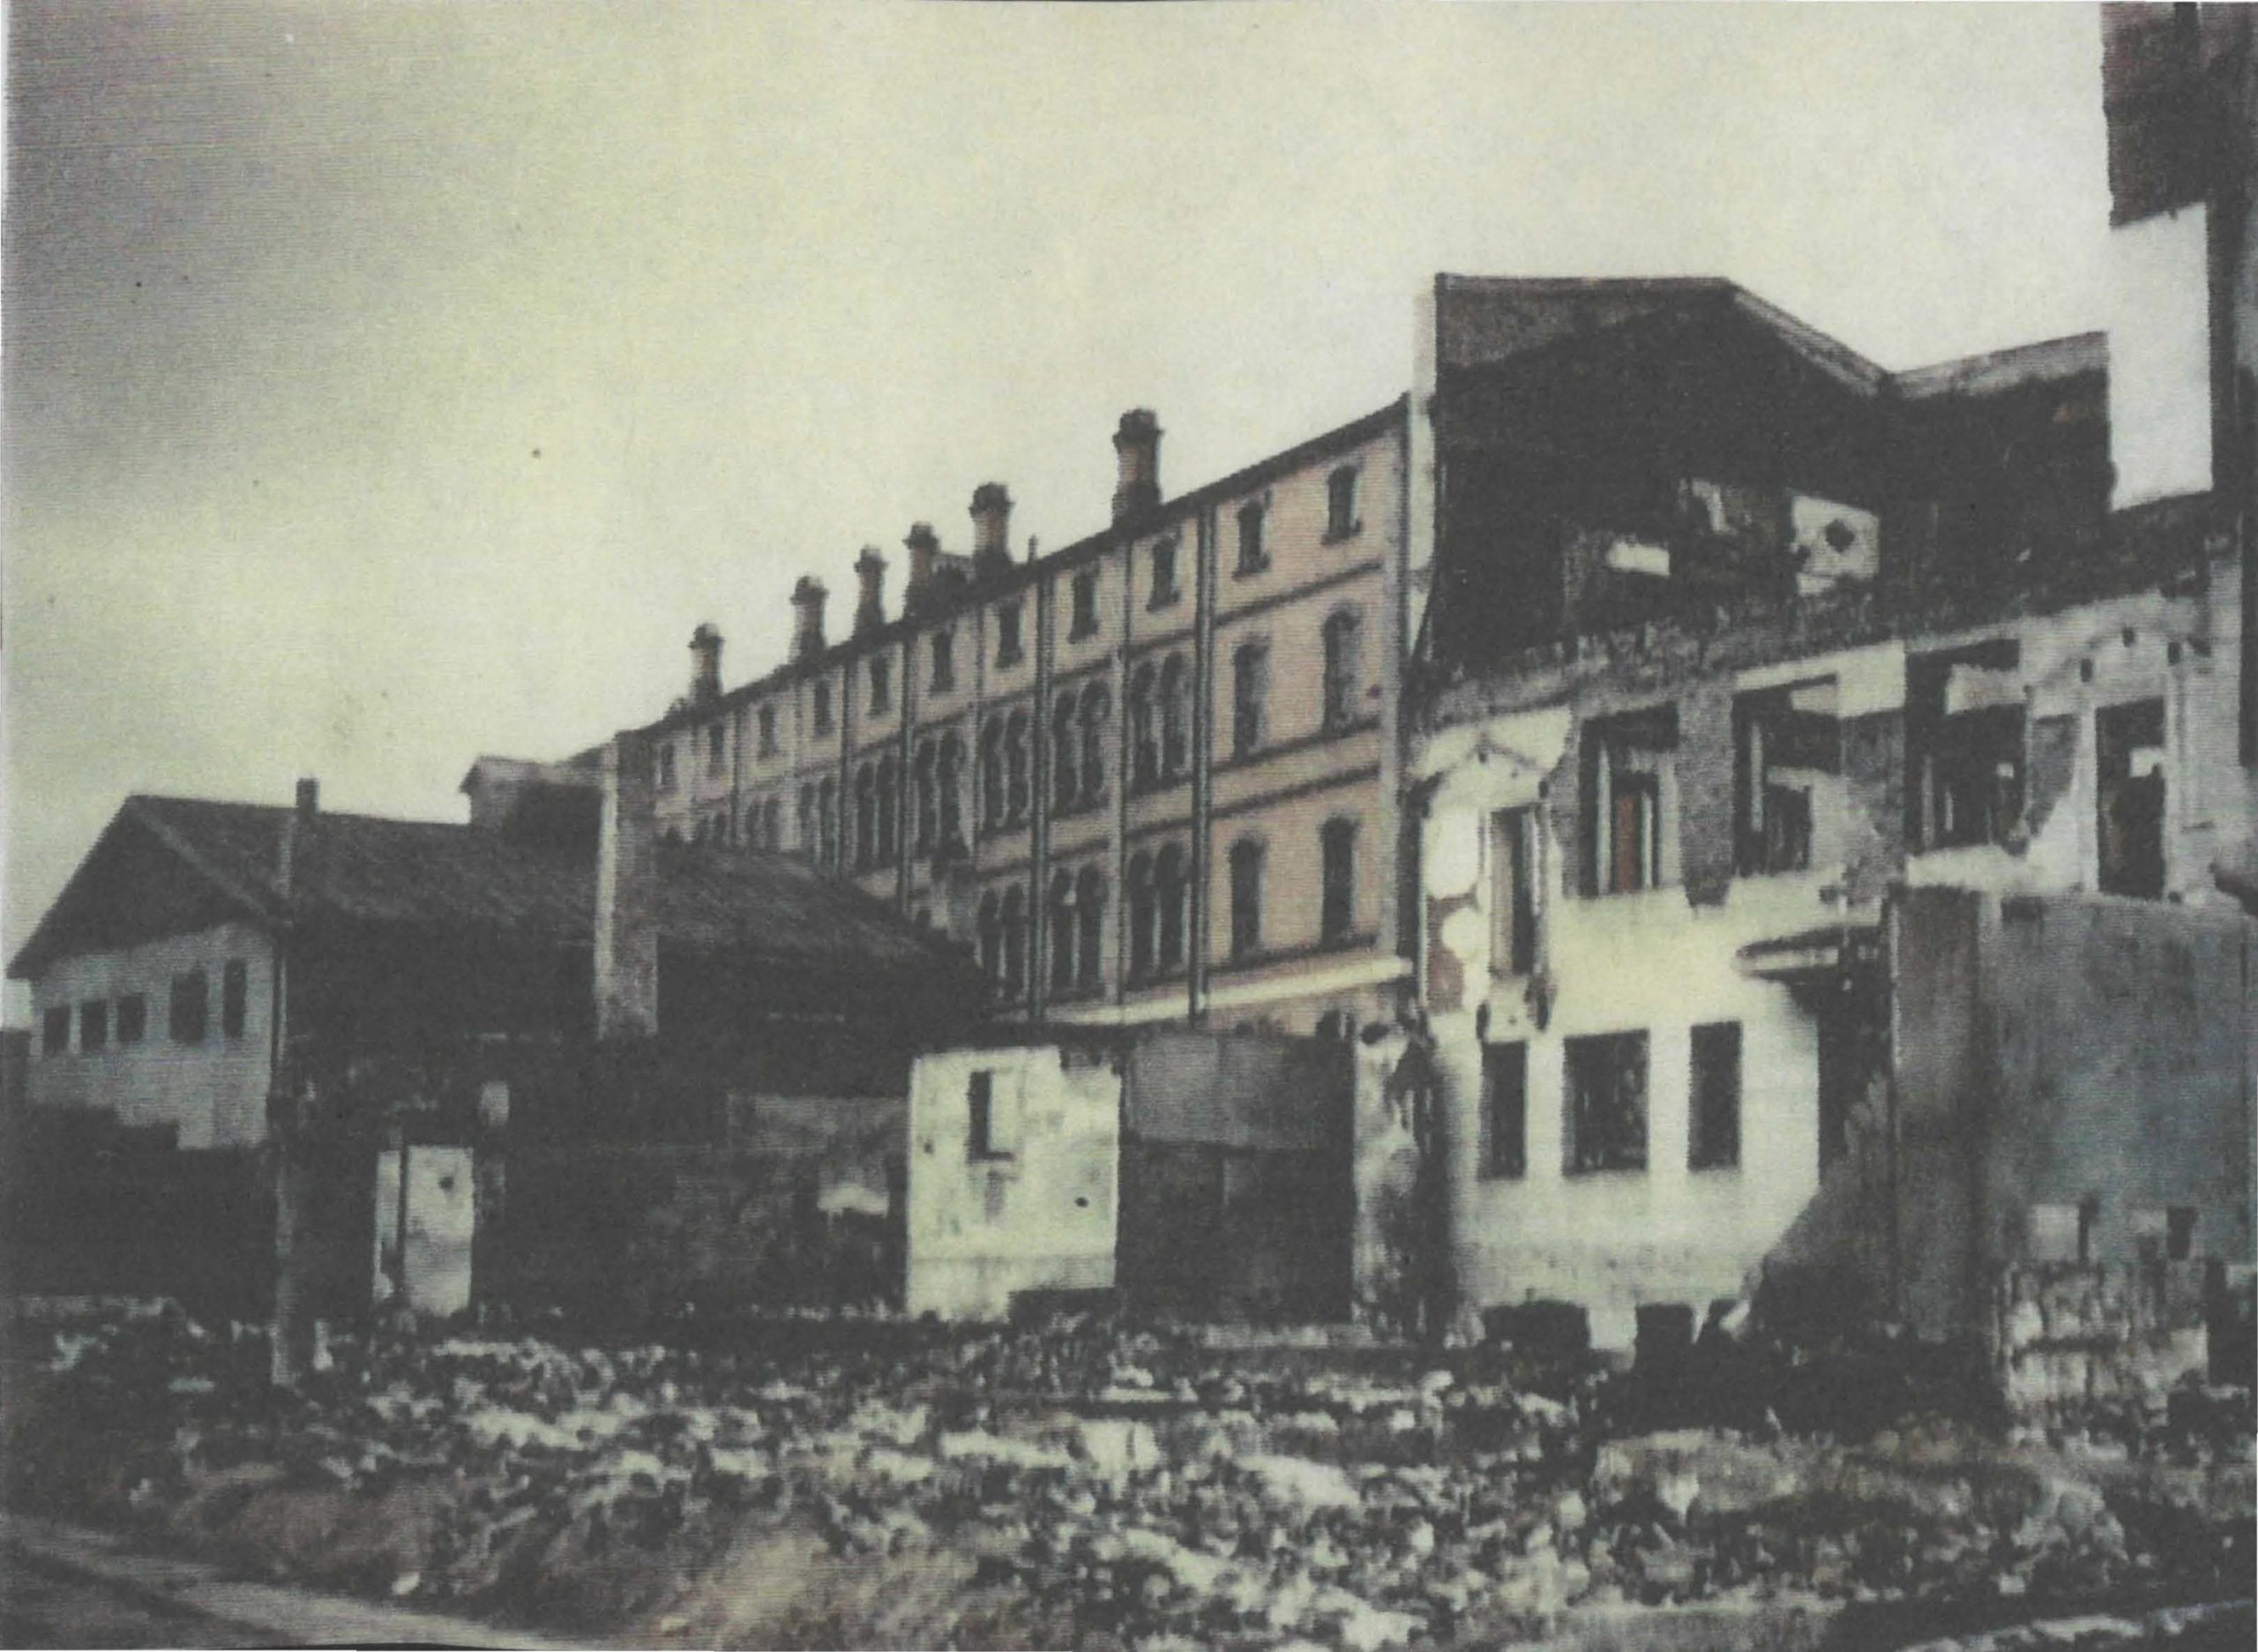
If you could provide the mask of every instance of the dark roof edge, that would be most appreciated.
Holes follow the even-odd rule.
[[[1891,375],[1891,384],[1903,398],[1918,400],[1952,394],[1989,394],[2023,385],[2054,381],[2109,368],[2106,332],[2090,331],[1927,364]]]
[[[1130,524],[1110,525],[1031,562],[1015,564],[1011,570],[961,587],[953,599],[915,614],[897,616],[880,627],[833,644],[806,661],[788,661],[701,705],[683,706],[631,731],[645,736],[662,734],[741,706],[792,681],[822,672],[879,644],[913,634],[933,621],[1019,590],[1118,545],[1171,526],[1215,501],[1246,490],[1332,450],[1359,444],[1403,417],[1409,405],[1409,394],[1169,500]]]

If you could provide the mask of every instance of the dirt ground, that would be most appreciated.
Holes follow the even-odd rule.
[[[633,1345],[490,1331],[345,1341],[298,1395],[270,1391],[261,1330],[198,1324],[168,1304],[20,1304],[8,1323],[5,1463],[9,1506],[137,1534],[272,1578],[550,1630],[657,1645],[1208,1647],[1482,1645],[1563,1635],[1581,1645],[2014,1645],[2018,1624],[2111,1621],[2142,1639],[2216,1635],[2220,1620],[2168,1609],[2248,1596],[2253,1564],[2252,1419],[2247,1391],[2182,1389],[2012,1427],[1890,1349],[1731,1349],[1667,1387],[1581,1358],[1490,1347],[1437,1354],[1320,1336],[1234,1337],[1082,1318],[979,1330],[872,1319],[778,1319]],[[2092,1624],[2060,1644],[2133,1644]]]

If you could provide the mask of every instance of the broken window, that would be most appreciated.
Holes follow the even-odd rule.
[[[1483,1044],[1483,1175],[1489,1178],[1522,1179],[1527,1171],[1527,1102],[1528,1045],[1522,1042]]]
[[[1237,512],[1237,554],[1235,572],[1241,577],[1266,571],[1269,563],[1265,540],[1265,505],[1259,500],[1245,504]]]
[[[967,1086],[968,1112],[967,1157],[971,1162],[1010,1158],[1015,1155],[1018,1145],[1018,1123],[1012,1096],[998,1086],[994,1071],[983,1069],[971,1073]]]
[[[1239,647],[1234,654],[1233,755],[1240,759],[1252,754],[1262,744],[1266,736],[1269,656],[1267,644],[1252,640]]]
[[[1244,839],[1233,844],[1229,856],[1230,911],[1230,956],[1235,961],[1251,958],[1261,950],[1264,847],[1258,840]]]
[[[1497,974],[1525,976],[1536,968],[1537,934],[1536,819],[1534,807],[1521,807],[1497,811],[1492,821],[1492,969]]]
[[[1648,1038],[1643,1031],[1569,1039],[1566,1044],[1565,1170],[1569,1174],[1644,1170],[1648,1162]]]
[[[1839,828],[1841,756],[1836,680],[1828,678],[1742,695],[1734,703],[1736,859],[1742,876],[1805,871],[1828,859]]]
[[[1737,1167],[1740,1160],[1742,1094],[1742,1028],[1738,1021],[1695,1025],[1691,1030],[1688,1168],[1695,1170]]]
[[[1350,726],[1361,713],[1361,619],[1356,611],[1343,609],[1328,617],[1323,626],[1322,726],[1328,732],[1338,732]]]
[[[120,1045],[139,1043],[146,1038],[147,1017],[147,1000],[145,994],[136,993],[122,997],[116,1003],[116,1037]]]
[[[1582,762],[1588,893],[1597,895],[1636,892],[1667,884],[1675,877],[1675,854],[1668,832],[1675,812],[1676,708],[1667,706],[1594,721],[1585,729]]]
[[[231,1039],[242,1037],[246,1030],[248,999],[248,966],[245,960],[228,960],[223,970],[221,1020],[223,1035]]]
[[[1353,465],[1344,465],[1333,471],[1327,479],[1327,524],[1326,537],[1329,542],[1354,535],[1362,527],[1357,512],[1357,468]]]
[[[867,709],[871,715],[882,715],[889,710],[891,699],[891,654],[879,651],[869,657],[867,668]]]
[[[1079,640],[1095,634],[1098,627],[1097,607],[1098,586],[1098,570],[1089,569],[1074,574],[1072,585],[1069,640]]]
[[[1180,599],[1177,570],[1178,542],[1173,536],[1156,542],[1150,551],[1151,588],[1148,607],[1155,609],[1174,604]]]
[[[81,1004],[79,1013],[81,1053],[92,1053],[104,1049],[108,1043],[109,1005],[107,1000],[93,1000]]]
[[[1983,844],[2006,844],[2021,820],[2024,797],[2025,702],[2020,681],[2018,645],[2011,639],[1956,651],[1908,660],[1907,676],[1908,805],[1912,847],[1921,850]]]
[[[2165,874],[2165,706],[2160,699],[2100,708],[2095,714],[2098,811],[2098,887],[2105,893],[2154,900],[2164,894]]]
[[[1320,944],[1327,946],[1344,945],[1353,938],[1355,917],[1355,865],[1356,821],[1337,818],[1328,821],[1320,828],[1321,876]]]
[[[168,1018],[170,1036],[174,1042],[191,1044],[200,1043],[206,1035],[208,1015],[208,977],[200,967],[176,976],[172,982]]]
[[[49,1008],[44,1012],[42,1020],[42,1054],[49,1057],[61,1056],[69,1052],[71,1043],[71,1010],[66,1005]]]
[[[998,606],[996,611],[998,642],[996,663],[999,669],[1006,669],[1018,664],[1024,655],[1021,603],[1014,602]]]

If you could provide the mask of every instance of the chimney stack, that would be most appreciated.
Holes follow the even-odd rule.
[[[857,604],[853,621],[853,634],[859,638],[880,628],[885,623],[883,602],[883,582],[886,564],[875,546],[864,546],[855,565],[859,585]]]
[[[969,508],[974,526],[973,559],[975,577],[984,578],[1010,568],[1009,527],[1012,501],[1006,487],[1001,482],[987,482],[976,488]]]
[[[658,936],[655,910],[658,874],[651,749],[642,736],[622,732],[606,747],[593,931],[593,977],[596,1035],[601,1038],[646,1037],[656,1034],[658,1017]]]
[[[1137,408],[1123,414],[1113,438],[1118,456],[1118,477],[1112,502],[1112,517],[1117,525],[1141,518],[1158,509],[1162,498],[1158,474],[1158,448],[1162,431],[1151,409]]]
[[[812,577],[803,575],[796,584],[790,600],[796,614],[790,658],[793,662],[806,661],[822,651],[825,646],[823,610],[827,594],[825,586]]]
[[[310,820],[318,815],[319,811],[319,783],[317,778],[306,777],[297,780],[295,789],[295,813],[300,819]]]
[[[940,552],[938,538],[930,524],[921,521],[912,525],[903,542],[908,553],[907,582],[904,597],[904,609],[907,613],[922,603],[931,588]]]
[[[721,691],[721,658],[723,640],[718,630],[709,623],[699,624],[689,642],[693,662],[692,681],[692,700],[697,704],[707,704],[718,698]]]

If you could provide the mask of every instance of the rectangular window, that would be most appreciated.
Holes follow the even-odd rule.
[[[67,1005],[49,1008],[44,1013],[42,1020],[42,1054],[49,1057],[58,1057],[68,1053],[71,1046],[71,1011]]]
[[[79,1009],[80,1048],[82,1053],[92,1053],[104,1049],[108,1043],[109,1006],[107,1000],[92,1000],[82,1003]]]
[[[1586,727],[1583,748],[1584,832],[1587,851],[1586,890],[1591,894],[1630,893],[1669,882],[1675,861],[1668,838],[1675,790],[1674,754],[1678,737],[1674,706],[1594,721]]]
[[[2006,640],[1908,661],[1906,722],[1909,825],[1913,846],[1919,849],[2006,843],[2022,821],[2024,787],[2025,713],[2016,641]]]
[[[1098,628],[1098,571],[1091,569],[1076,573],[1072,581],[1070,640],[1079,640],[1095,634]]]
[[[719,774],[724,765],[726,736],[724,724],[716,723],[707,729],[707,767],[709,774]]]
[[[1015,666],[1024,656],[1021,604],[1014,602],[999,606],[995,611],[998,639],[996,663],[1000,669]]]
[[[1688,1169],[1696,1170],[1736,1167],[1740,1159],[1742,1077],[1742,1028],[1738,1021],[1697,1025],[1691,1030]]]
[[[1499,811],[1492,818],[1492,965],[1494,973],[1513,976],[1531,975],[1536,967],[1537,937],[1536,819],[1533,806]]]
[[[953,660],[953,633],[952,629],[944,628],[934,632],[930,639],[931,672],[930,691],[937,694],[951,691],[954,685]]]
[[[992,1069],[973,1072],[967,1084],[968,1114],[967,1159],[972,1162],[1012,1158],[1017,1150],[1017,1133],[1008,1095],[999,1093]]]
[[[1342,609],[1329,616],[1323,626],[1322,726],[1327,733],[1336,733],[1351,726],[1362,713],[1363,686],[1361,673],[1361,617],[1354,609]]]
[[[1799,871],[1813,866],[1821,819],[1830,820],[1839,805],[1841,760],[1834,678],[1740,696],[1734,705],[1736,859],[1738,872],[1747,876]]]
[[[811,706],[812,730],[818,736],[829,735],[833,728],[830,684],[827,679],[820,679],[811,684]]]
[[[1345,945],[1353,937],[1355,916],[1354,891],[1356,826],[1353,821],[1339,819],[1327,822],[1321,830],[1322,877],[1321,886],[1320,940],[1326,946]]]
[[[1237,513],[1237,553],[1236,572],[1240,575],[1257,573],[1267,569],[1269,562],[1265,539],[1266,506],[1260,501],[1252,501],[1242,506]]]
[[[146,1038],[147,1018],[147,1000],[146,995],[138,993],[123,997],[117,1001],[116,1031],[117,1042],[122,1045],[140,1043]]]
[[[2165,878],[2165,709],[2161,699],[2099,708],[2095,716],[2098,813],[2098,887],[2105,893],[2146,899],[2162,898]]]
[[[1521,1179],[1527,1170],[1527,1095],[1528,1046],[1524,1042],[1483,1045],[1483,1175],[1489,1179]]]
[[[1262,745],[1266,734],[1268,675],[1268,649],[1260,643],[1249,643],[1238,647],[1234,655],[1233,755],[1239,758],[1249,756]]]
[[[170,1036],[174,1042],[191,1044],[200,1043],[206,1035],[208,1015],[208,980],[204,971],[198,968],[176,976],[172,983],[168,1019]]]
[[[1172,537],[1160,541],[1151,549],[1151,592],[1148,607],[1155,609],[1174,604],[1180,597],[1177,574],[1177,559],[1178,542]]]
[[[1229,856],[1230,906],[1230,955],[1235,961],[1251,958],[1260,951],[1263,870],[1263,848],[1260,843],[1248,839],[1233,845]]]
[[[1350,537],[1360,531],[1361,524],[1357,518],[1357,469],[1353,465],[1340,467],[1330,474],[1327,482],[1327,525],[1326,539],[1335,541]]]
[[[224,968],[222,995],[222,1031],[229,1038],[240,1038],[244,1033],[247,1020],[248,967],[244,960],[229,960]]]
[[[656,750],[656,786],[662,790],[673,790],[677,781],[677,755],[674,743],[669,740],[661,744]]]
[[[870,656],[867,667],[868,694],[867,698],[868,712],[874,716],[886,714],[890,709],[891,693],[890,670],[891,655],[879,652]]]
[[[773,758],[778,753],[776,708],[772,703],[759,706],[757,715],[759,736],[759,754],[764,758]]]
[[[1643,1031],[1568,1039],[1565,1054],[1566,1112],[1565,1170],[1571,1175],[1610,1171],[1644,1170],[1648,1162],[1648,1039]]]

